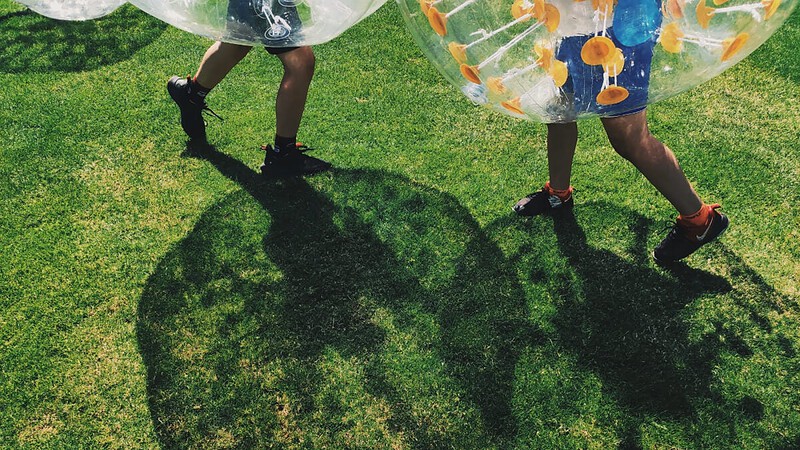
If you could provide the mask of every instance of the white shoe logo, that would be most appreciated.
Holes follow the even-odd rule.
[[[699,241],[703,241],[706,237],[713,223],[713,217],[708,226],[705,230],[704,233],[700,235],[696,235],[697,240]]]
[[[551,208],[559,208],[562,206],[562,202],[559,197],[554,195],[550,195],[548,198]]]

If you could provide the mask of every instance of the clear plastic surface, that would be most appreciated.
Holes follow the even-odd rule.
[[[150,14],[176,27],[195,34],[226,42],[251,45],[264,45],[272,47],[288,47],[319,44],[333,39],[378,9],[387,0],[131,0],[130,3]],[[88,20],[108,14],[126,2],[126,0],[16,0],[34,11],[48,17],[64,20]]]
[[[26,6],[36,12],[47,17],[60,20],[71,20],[75,21],[95,19],[107,15],[115,10],[128,0],[16,0],[20,3]]]
[[[799,0],[420,0],[397,0],[403,15],[415,39],[432,62],[446,78],[474,102],[514,116],[548,123],[567,122],[588,117],[622,115],[640,110],[648,104],[673,96],[708,80],[740,61],[765,41],[791,14]]]
[[[386,0],[131,0],[131,3],[148,13],[176,27],[192,33],[231,43],[285,47],[320,44],[333,39],[366,17],[384,4]]]

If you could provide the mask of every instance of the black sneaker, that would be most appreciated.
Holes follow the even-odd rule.
[[[516,203],[513,207],[514,212],[523,216],[534,216],[549,212],[553,210],[571,208],[574,202],[571,192],[568,199],[563,201],[557,195],[551,195],[545,186],[539,191],[528,195]]]
[[[271,145],[266,145],[261,147],[266,153],[264,162],[261,166],[262,174],[272,177],[285,177],[309,175],[328,170],[331,168],[331,164],[318,158],[308,156],[305,152],[312,150],[306,146],[298,144],[294,149],[280,151],[276,153]]]
[[[171,97],[180,109],[181,117],[181,125],[186,134],[192,139],[203,140],[206,138],[206,124],[202,114],[204,110],[221,120],[223,119],[206,106],[205,101],[193,95],[191,83],[189,77],[185,79],[175,76],[167,82],[167,90]]]
[[[719,204],[709,205],[712,210],[712,217],[710,223],[705,227],[696,228],[683,226],[677,221],[668,234],[654,250],[653,255],[656,262],[663,264],[677,261],[686,257],[692,254],[702,246],[714,240],[724,233],[728,227],[729,223],[729,219],[723,214],[718,212]]]

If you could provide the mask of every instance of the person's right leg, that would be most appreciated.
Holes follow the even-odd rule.
[[[601,119],[610,142],[617,153],[636,167],[661,194],[671,203],[680,214],[686,216],[694,213],[702,207],[703,203],[687,179],[674,154],[669,148],[650,133],[647,122],[645,109],[634,114]]]
[[[547,138],[547,151],[549,179],[550,186],[555,190],[568,190],[570,186],[571,171],[578,137],[578,129],[576,122],[564,123],[547,124],[548,133]]]
[[[209,110],[205,103],[205,98],[209,91],[220,83],[231,70],[248,54],[252,47],[226,43],[216,42],[206,51],[194,78],[188,78],[172,77],[169,81],[167,87],[169,93],[180,109],[182,128],[191,139],[205,139],[205,122],[202,115],[202,110]]]
[[[276,98],[276,135],[286,137],[297,137],[315,67],[315,57],[311,47],[300,47],[288,52],[277,55],[283,65],[284,73]]]
[[[557,123],[547,124],[547,151],[549,180],[541,190],[530,194],[518,201],[512,209],[518,214],[525,216],[533,216],[545,213],[551,210],[566,207],[571,207],[573,203],[570,184],[571,172],[578,136],[578,129],[576,121],[568,123]]]

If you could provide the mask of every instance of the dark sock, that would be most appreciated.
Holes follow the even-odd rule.
[[[198,83],[195,78],[192,78],[189,85],[190,87],[189,93],[191,100],[196,103],[203,103],[205,100],[205,98],[211,89],[203,86]]]
[[[296,147],[296,136],[292,137],[286,137],[280,136],[276,134],[274,142],[274,152],[278,153],[292,149]]]

